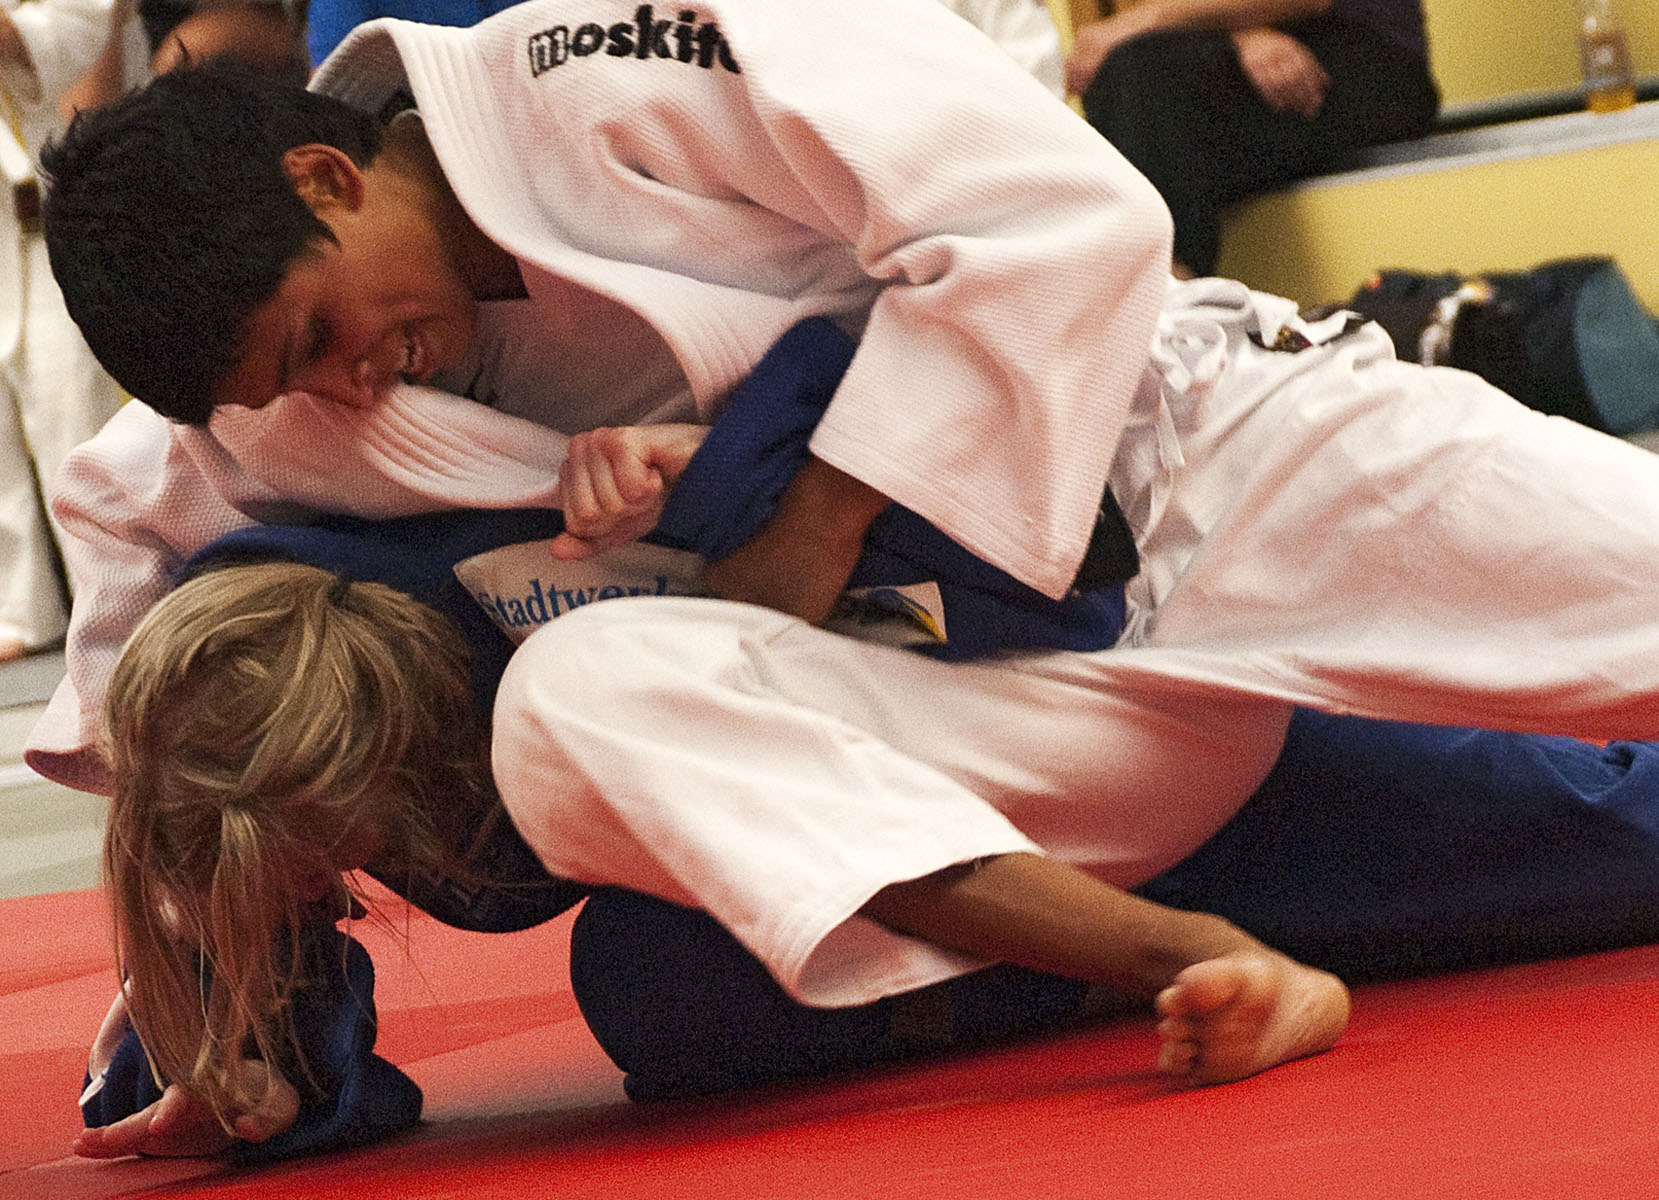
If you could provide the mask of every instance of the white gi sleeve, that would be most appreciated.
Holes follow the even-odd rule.
[[[1091,128],[974,31],[942,17],[931,0],[800,7],[746,6],[729,18],[758,122],[814,208],[802,219],[824,222],[850,242],[864,270],[882,283],[855,359],[812,439],[812,452],[924,516],[976,553],[1054,598],[1069,590],[1096,518],[1109,465],[1146,362],[1169,274],[1170,217],[1154,189]]]
[[[369,411],[323,402],[301,395],[284,397],[261,409],[222,408],[207,429],[175,425],[140,403],[128,403],[99,434],[70,454],[54,487],[53,512],[64,530],[63,551],[77,593],[66,647],[67,677],[31,734],[25,758],[37,773],[80,790],[107,792],[109,781],[96,752],[104,694],[120,649],[145,612],[166,593],[181,562],[215,538],[257,520],[295,520],[326,511],[382,518],[455,507],[500,508],[550,506],[567,438],[543,427],[431,389],[402,386]]]
[[[172,575],[187,555],[216,537],[251,522],[213,486],[202,464],[187,453],[171,424],[146,407],[129,403],[93,438],[71,452],[59,470],[51,508],[63,531],[60,548],[77,589],[66,647],[66,675],[30,736],[24,755],[29,766],[42,776],[76,789],[107,794],[111,789],[108,772],[97,751],[105,692],[121,648],[142,615],[169,590]]]

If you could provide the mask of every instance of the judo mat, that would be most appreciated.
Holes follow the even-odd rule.
[[[108,1197],[559,1197],[982,1200],[986,1198],[1401,1197],[1659,1197],[1659,947],[1358,988],[1351,1028],[1335,1050],[1226,1087],[1182,1091],[1155,1074],[1152,1021],[1137,1019],[875,1072],[799,1082],[710,1100],[640,1105],[624,1100],[620,1075],[586,1033],[567,982],[568,919],[517,935],[456,933],[390,901],[384,926],[360,921],[354,929],[377,963],[381,1050],[420,1083],[428,1101],[422,1127],[375,1147],[238,1172],[215,1161],[144,1159],[92,1162],[69,1157],[87,1048],[114,991],[102,897],[85,890],[0,903],[0,1200],[90,1200]]]

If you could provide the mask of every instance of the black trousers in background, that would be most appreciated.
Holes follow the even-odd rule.
[[[1213,273],[1218,255],[1220,213],[1227,205],[1297,178],[1327,170],[1358,148],[1424,135],[1438,110],[1439,95],[1425,61],[1369,28],[1339,19],[1321,18],[1284,28],[1308,47],[1332,79],[1323,108],[1313,120],[1271,109],[1245,76],[1227,32],[1167,31],[1132,39],[1110,54],[1081,97],[1087,120],[1156,185],[1175,217],[1175,259],[1200,276]]]

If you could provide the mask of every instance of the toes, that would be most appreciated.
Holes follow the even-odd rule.
[[[1338,1038],[1348,1019],[1347,991],[1337,978],[1272,956],[1239,956],[1205,961],[1183,970],[1157,999],[1156,1006],[1163,1019],[1157,1028],[1163,1043],[1158,1062],[1164,1071],[1193,1083],[1219,1083],[1238,1079],[1294,1058],[1328,1049]]]
[[[1173,983],[1159,994],[1156,1001],[1157,1012],[1165,1016],[1217,1013],[1237,1003],[1256,981],[1252,963],[1226,959],[1211,959],[1185,968],[1176,977]]]
[[[1198,1066],[1199,1048],[1197,1042],[1188,1038],[1165,1039],[1160,1046],[1157,1068],[1167,1074],[1179,1077],[1190,1077]]]

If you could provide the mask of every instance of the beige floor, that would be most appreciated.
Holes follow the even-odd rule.
[[[91,887],[98,883],[98,858],[105,805],[103,799],[53,785],[30,772],[20,760],[25,737],[44,706],[40,699],[62,672],[61,654],[38,655],[24,664],[7,664],[0,677],[0,767],[0,898]]]

